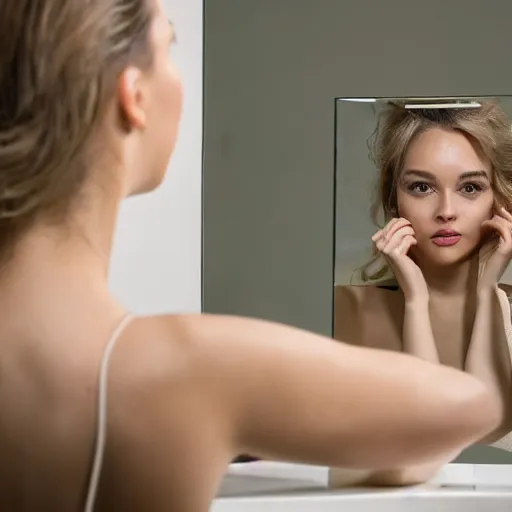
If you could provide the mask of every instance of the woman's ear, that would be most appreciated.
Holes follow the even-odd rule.
[[[147,92],[144,83],[141,70],[133,66],[124,70],[121,74],[118,81],[118,97],[121,114],[124,121],[128,129],[137,128],[135,129],[144,130],[146,123]]]

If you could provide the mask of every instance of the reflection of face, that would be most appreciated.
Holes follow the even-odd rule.
[[[153,66],[147,73],[146,79],[149,89],[147,111],[147,123],[144,135],[144,177],[138,192],[144,192],[152,189],[159,185],[165,175],[169,159],[175,147],[182,107],[182,84],[180,74],[169,56],[169,48],[174,39],[174,32],[163,9],[161,2],[157,0],[155,4],[155,13],[151,33],[151,41],[153,49]]]
[[[398,214],[410,221],[415,232],[418,245],[411,251],[420,264],[448,265],[462,261],[472,254],[481,241],[481,223],[492,216],[494,197],[491,185],[492,178],[490,165],[470,140],[460,132],[437,128],[433,128],[419,135],[411,144],[406,155],[403,172],[397,186]],[[439,230],[445,230],[445,236],[439,236]]]

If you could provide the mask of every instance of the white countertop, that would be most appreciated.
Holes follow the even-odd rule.
[[[412,487],[389,489],[374,489],[352,488],[332,489],[328,488],[328,469],[323,467],[267,462],[250,462],[252,463],[231,465],[224,479],[218,496],[211,508],[211,512],[364,512],[372,511],[383,512],[411,511],[413,506],[416,512],[481,512],[512,512],[512,465],[460,464],[447,464],[437,476],[427,484]]]

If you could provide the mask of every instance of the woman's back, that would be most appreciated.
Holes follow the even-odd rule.
[[[17,257],[0,279],[0,451],[0,510],[83,510],[92,470],[97,435],[100,368],[109,340],[115,340],[108,373],[107,439],[104,463],[100,474],[99,505],[95,510],[149,510],[158,508],[148,506],[156,486],[165,481],[172,499],[173,510],[203,510],[207,507],[187,507],[182,498],[209,501],[201,492],[189,492],[192,482],[202,489],[208,489],[208,460],[219,446],[208,441],[208,418],[192,413],[195,387],[188,382],[191,361],[187,357],[188,350],[183,334],[178,327],[180,317],[159,317],[135,318],[126,324],[117,341],[112,338],[126,313],[88,271],[73,262],[66,246],[59,244],[54,258],[47,257],[51,244],[29,236],[20,246]],[[164,459],[155,456],[154,450],[169,453]],[[144,475],[151,480],[142,485]],[[195,418],[198,422],[190,425],[190,418]],[[223,470],[219,467],[216,480]],[[193,434],[199,429],[203,435]],[[157,472],[158,478],[150,478]]]
[[[38,317],[38,312],[29,307],[20,307],[14,317],[2,312],[0,322],[0,365],[1,369],[0,390],[0,450],[2,457],[0,464],[0,501],[2,509],[9,510],[79,510],[86,488],[92,458],[95,429],[96,405],[96,384],[102,347],[108,332],[108,325],[99,315],[95,320],[82,318],[79,311]],[[45,304],[60,307],[49,289]]]
[[[31,318],[24,329],[12,316],[10,321],[1,318],[0,339],[0,417],[0,509],[5,510],[83,510],[90,481],[97,435],[100,366],[108,342],[115,330],[117,322],[105,315],[89,316],[80,312],[37,318],[37,312],[19,310],[18,318]],[[108,383],[107,436],[96,510],[158,510],[158,505],[152,502],[154,496],[161,505],[163,492],[167,495],[166,504],[169,510],[206,510],[231,453],[227,448],[219,445],[222,436],[216,438],[215,423],[216,414],[210,415],[202,399],[200,409],[196,409],[194,393],[198,386],[190,386],[190,370],[186,347],[180,345],[179,319],[170,317],[132,319],[120,335],[112,352]]]

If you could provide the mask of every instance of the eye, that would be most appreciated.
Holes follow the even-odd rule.
[[[462,186],[462,190],[465,194],[469,195],[473,195],[481,191],[482,190],[482,186],[480,184],[476,183],[466,183]]]
[[[409,188],[411,191],[417,194],[425,194],[429,193],[432,189],[431,186],[424,182],[416,182],[412,184],[411,184]]]

